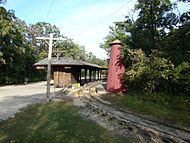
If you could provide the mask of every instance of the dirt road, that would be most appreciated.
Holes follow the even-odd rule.
[[[25,107],[30,104],[38,103],[39,102],[43,102],[45,98],[46,92],[46,82],[36,82],[38,83],[33,83],[25,85],[16,85],[6,86],[0,87],[0,120],[4,120],[10,117],[14,116],[14,115],[20,108]],[[61,89],[59,88],[60,89],[55,88],[55,90],[53,86],[51,86],[51,97],[52,97],[57,94],[60,93]],[[55,92],[55,94],[54,95],[54,90]]]

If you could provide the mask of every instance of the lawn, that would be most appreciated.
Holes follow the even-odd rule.
[[[81,116],[77,112],[77,111],[70,102],[59,101],[61,102],[52,102],[44,104],[40,104],[32,105],[28,107],[21,110],[21,112],[17,113],[15,117],[7,120],[0,122],[0,143],[120,143],[135,142],[135,139],[129,138],[128,139],[120,136],[121,135],[115,135],[103,128],[98,125],[94,122],[86,119]]]
[[[122,96],[123,95],[115,94],[110,94],[102,96],[103,99],[108,101],[112,103],[114,106],[122,109],[126,111],[131,112],[138,115],[142,115],[161,122],[164,123],[169,124],[188,129],[190,129],[190,99],[189,97],[175,96],[170,96],[162,94],[153,94],[151,95],[133,92],[128,92],[128,93]]]

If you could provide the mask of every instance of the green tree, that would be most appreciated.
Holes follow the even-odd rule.
[[[105,67],[105,69],[108,65],[108,62],[109,61],[100,59],[94,55],[93,54],[92,52],[89,52],[86,57],[86,61],[94,64],[100,65],[101,67]]]
[[[48,45],[47,41],[40,40],[36,40],[36,37],[41,37],[41,36],[45,37],[49,37],[49,34],[52,33],[54,34],[54,37],[63,37],[66,39],[63,41],[57,41],[53,48],[53,51],[57,51],[62,52],[60,56],[71,57],[75,59],[85,60],[85,48],[73,42],[74,41],[65,36],[61,35],[59,28],[54,25],[49,24],[51,23],[42,22],[38,22],[38,23],[31,25],[30,26],[30,32],[31,46],[36,48],[37,59],[39,60],[47,57],[48,51]],[[57,54],[53,53],[53,57],[54,56]]]
[[[160,50],[161,54],[160,55],[171,60],[176,66],[179,65],[184,62],[190,62],[189,58],[190,54],[190,48],[189,44],[190,38],[190,17],[190,11],[188,10],[186,11],[185,11],[180,15],[177,16],[177,21],[176,28],[170,31],[165,35],[162,37],[160,46]],[[187,3],[190,1],[186,0],[183,0],[184,1],[183,2]],[[179,1],[183,1],[181,0],[179,0]]]
[[[188,95],[190,85],[189,80],[189,72],[190,42],[189,44],[190,38],[190,15],[189,10],[179,15],[175,14],[172,10],[178,5],[176,3],[172,4],[169,0],[138,0],[135,6],[136,13],[138,11],[138,16],[136,20],[131,19],[127,16],[125,22],[119,22],[119,29],[117,24],[115,27],[111,28],[109,34],[106,38],[105,45],[103,46],[107,47],[110,42],[114,39],[120,39],[124,45],[123,49],[123,53],[126,64],[127,69],[125,75],[126,83],[129,89],[133,88],[152,93],[153,92],[163,92],[171,94],[183,94]],[[178,0],[188,3],[190,0]],[[141,48],[143,50],[138,50]]]
[[[179,20],[182,25],[187,24],[189,21],[190,23],[190,9],[186,10],[188,11],[183,12],[180,16]],[[187,7],[189,5],[190,1],[190,0],[179,0],[179,2],[183,2],[188,4]]]
[[[9,84],[23,82],[25,77],[32,77],[33,72],[34,70],[32,67],[32,65],[35,61],[33,50],[29,45],[30,42],[27,37],[29,34],[28,28],[25,22],[21,20],[16,17],[13,11],[6,11],[6,9],[2,7],[0,7],[0,18],[1,16],[0,25],[0,43],[1,47],[0,48],[1,55],[1,59],[3,59],[4,63],[1,67],[0,78],[0,83],[3,84]]]
[[[165,24],[169,24],[164,20],[168,19],[166,17],[170,15],[171,16],[176,16],[171,14],[172,6],[172,2],[171,4],[170,0],[138,0],[136,5],[135,6],[135,10],[139,12],[137,20],[135,22],[135,26],[133,31],[132,32],[132,38],[134,42],[134,47],[142,48],[144,50],[146,54],[150,54],[151,53],[151,49],[156,49],[158,48],[158,44],[161,37],[160,37],[163,32],[163,28],[167,28],[167,25]],[[170,25],[170,30],[172,27],[172,25]]]
[[[114,41],[114,40],[119,39],[122,43],[123,44],[121,52],[122,52],[122,56],[123,56],[127,67],[128,65],[129,67],[130,62],[127,54],[128,53],[128,49],[132,48],[132,43],[131,32],[133,29],[134,25],[134,21],[132,20],[127,16],[126,15],[126,20],[122,22],[120,21],[121,22],[116,22],[115,21],[114,26],[110,27],[110,30],[108,36],[105,37],[103,47],[107,52],[108,56],[110,55],[110,46],[109,44]]]
[[[30,29],[30,36],[29,38],[31,42],[30,44],[31,46],[32,47],[36,49],[37,58],[38,60],[47,57],[48,53],[48,42],[43,40],[36,40],[36,37],[49,37],[49,34],[52,33],[54,34],[54,37],[61,37],[60,32],[60,30],[54,25],[49,24],[51,23],[42,22],[38,22],[38,23],[30,25],[29,27]]]
[[[83,60],[85,60],[86,50],[85,52],[85,47],[83,46],[81,46],[75,43],[70,39],[69,39],[66,37],[65,36],[66,40],[65,41],[61,41],[57,42],[57,43],[54,48],[54,51],[57,51],[55,50],[62,52],[62,54],[61,55],[66,57],[70,57],[74,59]]]
[[[183,25],[171,32],[166,36],[162,39],[162,46],[163,48],[159,51],[161,51],[161,55],[165,57],[170,59],[175,65],[179,65],[181,63],[186,62],[190,62],[190,58],[189,60],[190,54],[190,23],[186,23],[188,24]]]
[[[115,40],[118,39],[122,42],[124,46],[122,47],[129,47],[130,43],[131,45],[130,36],[130,30],[133,24],[131,20],[127,17],[126,16],[126,21],[122,22],[123,21],[117,22],[116,23],[115,21],[114,26],[110,26],[109,28],[110,30],[108,36],[105,37],[103,47],[107,52],[108,56],[110,53],[110,48],[109,44]]]
[[[155,54],[157,53],[152,54],[148,57],[145,56],[144,52],[140,49],[136,49],[134,50],[130,50],[129,49],[128,54],[131,60],[132,64],[129,68],[127,68],[125,75],[127,85],[130,89],[133,88],[138,89],[143,91],[151,93],[156,92],[164,92],[171,93],[171,84],[170,75],[171,73],[174,69],[174,65],[168,60],[167,59],[158,57]]]

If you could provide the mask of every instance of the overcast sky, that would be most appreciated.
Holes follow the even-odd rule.
[[[123,21],[126,15],[134,6],[136,0],[7,0],[7,4],[4,6],[8,9],[14,9],[16,16],[23,20],[28,24],[34,24],[38,22],[47,22],[56,25],[61,30],[62,34],[73,39],[77,44],[85,46],[86,52],[91,52],[98,57],[103,59],[107,57],[104,50],[99,48],[99,44],[103,43],[104,39],[108,34],[109,30],[109,26],[112,26],[114,22],[119,21]]]

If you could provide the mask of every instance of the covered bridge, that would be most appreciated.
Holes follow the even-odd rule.
[[[82,61],[78,60],[75,60],[71,58],[66,57],[62,57],[56,58],[58,57],[52,57],[51,64],[52,69],[53,73],[54,83],[56,87],[62,87],[77,83],[83,84],[89,82],[97,80],[101,80],[102,70],[107,70],[107,68],[104,68],[98,65],[87,62]],[[34,64],[34,66],[39,67],[47,67],[48,59],[46,58]],[[83,79],[82,76],[82,72],[83,74]]]

